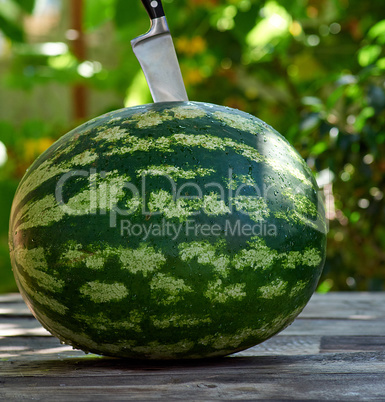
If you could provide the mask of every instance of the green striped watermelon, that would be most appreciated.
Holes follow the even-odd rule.
[[[259,119],[243,112],[211,104],[195,102],[169,102],[127,108],[106,114],[82,125],[61,138],[37,159],[22,179],[15,196],[11,214],[9,244],[14,273],[21,293],[32,312],[42,325],[63,342],[88,352],[119,357],[155,359],[197,358],[227,355],[260,343],[288,326],[305,306],[315,289],[324,261],[326,242],[325,214],[316,183],[305,162],[283,137]]]

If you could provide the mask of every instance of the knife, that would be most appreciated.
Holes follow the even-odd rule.
[[[132,48],[141,66],[146,78],[154,102],[175,101],[188,101],[187,95],[172,39],[162,5],[161,0],[141,0],[151,20],[151,25],[150,29],[147,33],[136,38],[131,41]]]

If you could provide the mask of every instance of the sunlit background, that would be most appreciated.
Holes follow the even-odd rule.
[[[325,195],[329,225],[327,262],[317,291],[344,290],[384,290],[385,286],[385,104],[385,10],[383,0],[362,1],[354,0],[290,0],[272,1],[237,0],[162,0],[179,57],[189,99],[227,105],[252,113],[277,129],[293,144],[311,166]],[[8,254],[7,236],[9,212],[14,192],[19,181],[34,159],[58,138],[84,121],[113,109],[151,102],[150,94],[138,63],[131,50],[130,40],[148,30],[149,20],[139,0],[0,0],[0,292],[16,291]]]

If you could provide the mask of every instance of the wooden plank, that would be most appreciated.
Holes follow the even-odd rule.
[[[332,292],[325,294],[314,294],[310,301],[303,311],[300,316],[302,318],[332,318],[355,319],[368,319],[385,318],[385,292]]]
[[[32,399],[49,402],[62,401],[67,402],[70,397],[77,401],[82,401],[163,400],[167,401],[174,400],[200,401],[217,400],[268,400],[272,401],[293,400],[304,400],[319,401],[323,400],[354,401],[381,401],[385,392],[383,377],[379,375],[361,375],[353,376],[328,374],[324,375],[316,375],[312,377],[276,375],[268,374],[251,379],[243,378],[235,383],[230,381],[230,377],[219,378],[215,376],[207,378],[199,378],[194,381],[181,381],[177,378],[170,378],[168,382],[161,384],[148,384],[128,385],[124,384],[108,386],[86,386],[82,384],[70,387],[64,379],[49,387],[42,387],[36,382],[32,383],[27,387],[18,386],[13,389],[6,387],[0,391],[0,398],[5,401]]]
[[[385,320],[379,319],[368,320],[354,319],[296,319],[293,324],[284,330],[281,334],[290,335],[331,335],[335,336],[342,335],[364,335],[381,336],[385,334]]]
[[[9,317],[0,316],[0,337],[25,336],[51,336],[51,334],[43,328],[39,322],[33,317],[22,317],[24,318],[17,317],[7,316]]]
[[[323,400],[354,401],[382,401],[385,390],[383,375],[357,375],[353,376],[329,374],[309,376],[267,374],[256,376],[242,376],[242,379],[235,380],[227,376],[220,376],[199,377],[192,380],[181,380],[177,377],[172,377],[160,384],[153,383],[129,385],[123,383],[102,386],[92,385],[84,385],[80,380],[77,386],[69,385],[66,378],[60,379],[50,386],[41,387],[37,381],[31,383],[27,386],[15,386],[11,389],[7,386],[0,390],[0,398],[5,401],[29,399],[52,402],[62,401],[67,402],[69,398],[80,401],[163,400],[167,401],[174,400],[200,401],[217,400],[268,400],[272,401],[293,400],[304,400],[319,401]]]
[[[11,316],[24,317],[22,316],[31,317],[32,313],[24,302],[11,302],[7,303],[1,303],[0,306],[0,317],[3,316]]]
[[[316,355],[276,356],[259,356],[241,357],[233,356],[215,359],[180,361],[140,361],[102,357],[94,355],[85,358],[77,356],[71,358],[47,360],[43,359],[26,362],[20,361],[16,362],[6,361],[2,362],[2,378],[3,384],[19,383],[21,387],[30,378],[42,377],[39,381],[42,385],[50,383],[49,377],[59,380],[65,378],[73,385],[77,384],[81,377],[85,378],[82,384],[90,386],[96,381],[94,377],[100,377],[101,384],[112,385],[122,381],[123,377],[126,384],[144,381],[151,382],[151,378],[174,375],[183,378],[191,378],[210,375],[226,375],[240,379],[241,375],[284,374],[306,375],[311,374],[358,374],[385,373],[385,354],[381,352],[362,352],[360,353],[328,353]],[[149,377],[146,381],[137,377]],[[163,381],[161,377],[156,382]]]
[[[0,303],[10,303],[17,302],[21,303],[24,301],[19,293],[9,293],[7,294],[0,294]]]
[[[385,352],[385,336],[329,336],[321,338],[320,349],[321,353],[328,352],[349,351],[353,352],[364,351],[374,351]]]
[[[267,356],[243,358],[227,358],[201,362],[188,362],[154,363],[132,362],[106,358],[76,359],[61,361],[44,361],[36,362],[32,365],[18,365],[18,376],[2,378],[0,395],[5,400],[29,398],[35,397],[39,400],[62,400],[66,397],[76,395],[76,400],[118,400],[123,397],[130,400],[151,399],[184,399],[191,400],[250,399],[281,400],[285,399],[332,400],[364,400],[380,400],[385,394],[385,383],[384,379],[385,359],[384,354],[372,353],[363,353],[358,355],[348,354],[331,354],[311,356],[295,356],[275,357]]]

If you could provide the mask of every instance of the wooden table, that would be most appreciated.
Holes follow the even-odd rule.
[[[237,354],[224,358],[207,361],[173,362],[138,362],[102,357],[77,351],[61,344],[41,327],[28,310],[18,294],[0,296],[0,401],[36,400],[41,401],[95,401],[138,400],[277,400],[326,400],[343,401],[370,400],[385,401],[385,292],[374,293],[342,293],[316,294],[303,312],[292,325],[280,334],[262,344]]]

